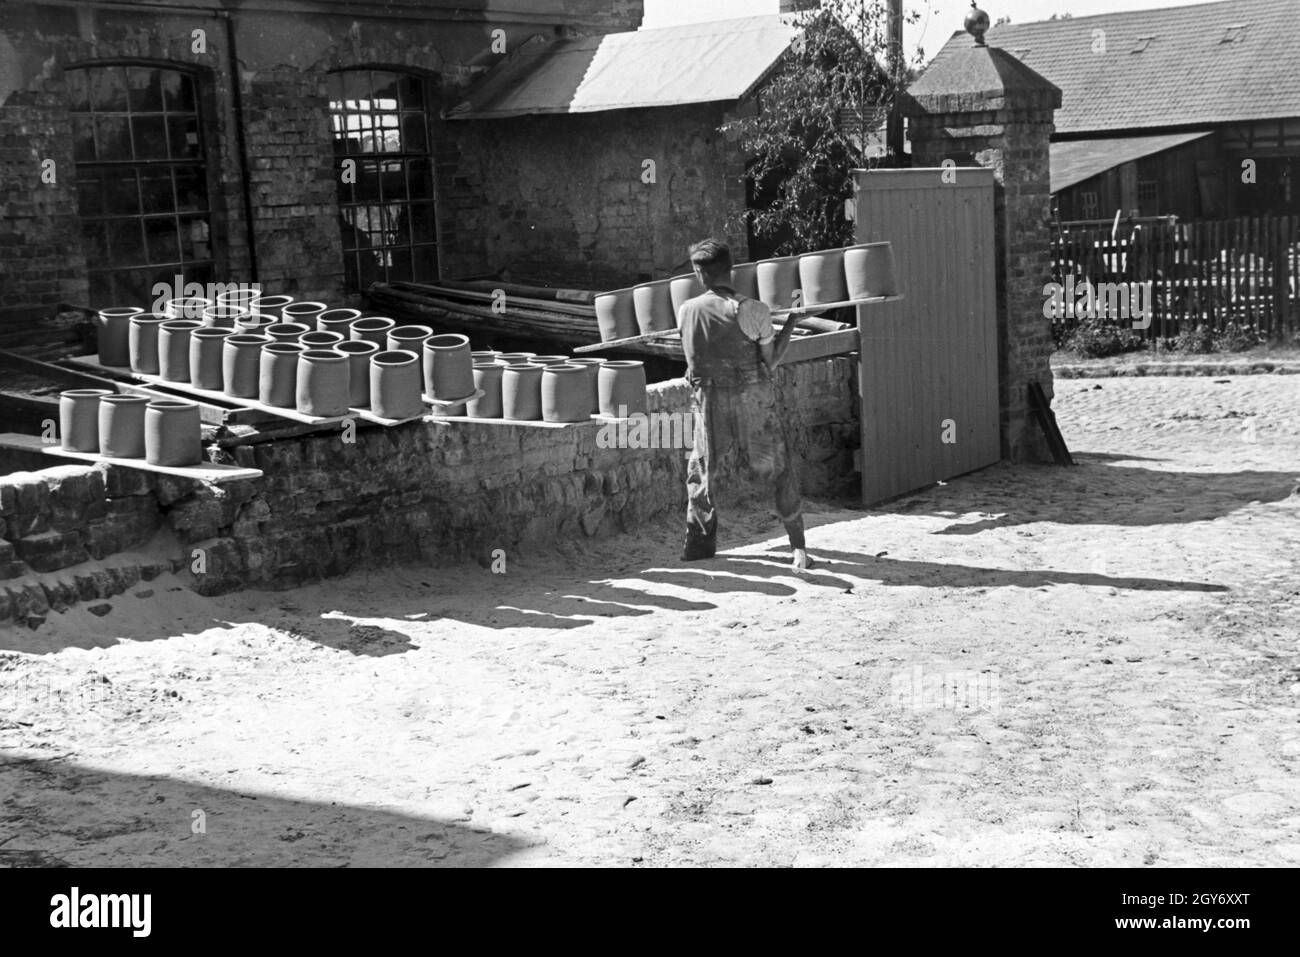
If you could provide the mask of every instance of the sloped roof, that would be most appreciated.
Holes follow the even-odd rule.
[[[631,108],[656,107],[742,99],[764,80],[797,34],[797,29],[777,14],[554,41],[534,38],[493,68],[462,104],[448,112],[449,119],[501,118],[529,114],[582,113]]]
[[[1063,134],[1178,126],[1300,116],[1300,4],[1295,0],[1227,0],[1201,5],[1125,12],[996,27],[986,34],[988,44],[1010,52],[1063,90],[1063,104],[1056,114],[1056,132]],[[965,31],[954,34],[935,58],[936,64],[974,41]],[[1094,52],[1094,42],[1104,37],[1105,52]]]
[[[1095,138],[1054,142],[1050,144],[1050,163],[1051,191],[1055,193],[1099,174],[1116,166],[1175,147],[1212,134],[1202,131],[1146,136]]]

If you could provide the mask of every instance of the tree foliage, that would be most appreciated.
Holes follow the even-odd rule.
[[[877,166],[886,121],[895,94],[887,72],[888,39],[885,0],[823,0],[819,6],[795,15],[801,32],[759,95],[756,113],[728,122],[723,131],[738,137],[751,159],[747,172],[755,208],[735,211],[731,225],[777,243],[778,255],[846,245],[852,240],[853,224],[846,214],[846,201],[852,197],[852,169]]]

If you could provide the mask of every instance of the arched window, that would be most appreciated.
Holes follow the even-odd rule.
[[[339,219],[345,262],[346,287],[359,292],[375,281],[430,281],[438,278],[437,235],[433,171],[427,112],[427,83],[419,76],[375,69],[359,69],[336,72],[329,75],[329,101],[335,154],[339,167]]]
[[[143,305],[151,301],[155,282],[171,283],[178,273],[187,282],[207,283],[213,278],[213,253],[205,145],[194,78],[189,72],[144,65],[108,65],[71,68],[66,74],[74,136],[77,187],[89,281],[90,305]]]

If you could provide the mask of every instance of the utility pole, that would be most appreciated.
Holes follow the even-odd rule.
[[[903,80],[903,21],[902,0],[888,0],[887,17],[888,49],[888,70],[893,89],[893,96],[886,129],[889,166],[903,167],[904,148],[903,121],[898,102]]]

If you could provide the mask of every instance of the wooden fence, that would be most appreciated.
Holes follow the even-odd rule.
[[[1292,341],[1300,331],[1300,216],[1270,216],[1180,223],[1168,218],[1121,221],[1116,230],[1111,223],[1065,223],[1055,226],[1052,244],[1053,281],[1064,286],[1062,300],[1071,299],[1076,306],[1052,317],[1059,341],[1088,314],[1082,283],[1132,284],[1150,282],[1150,322],[1134,321],[1132,329],[1150,339],[1169,338],[1201,325],[1218,330],[1231,323],[1252,327],[1271,339]],[[1104,316],[1108,307],[1103,303],[1099,311]]]

